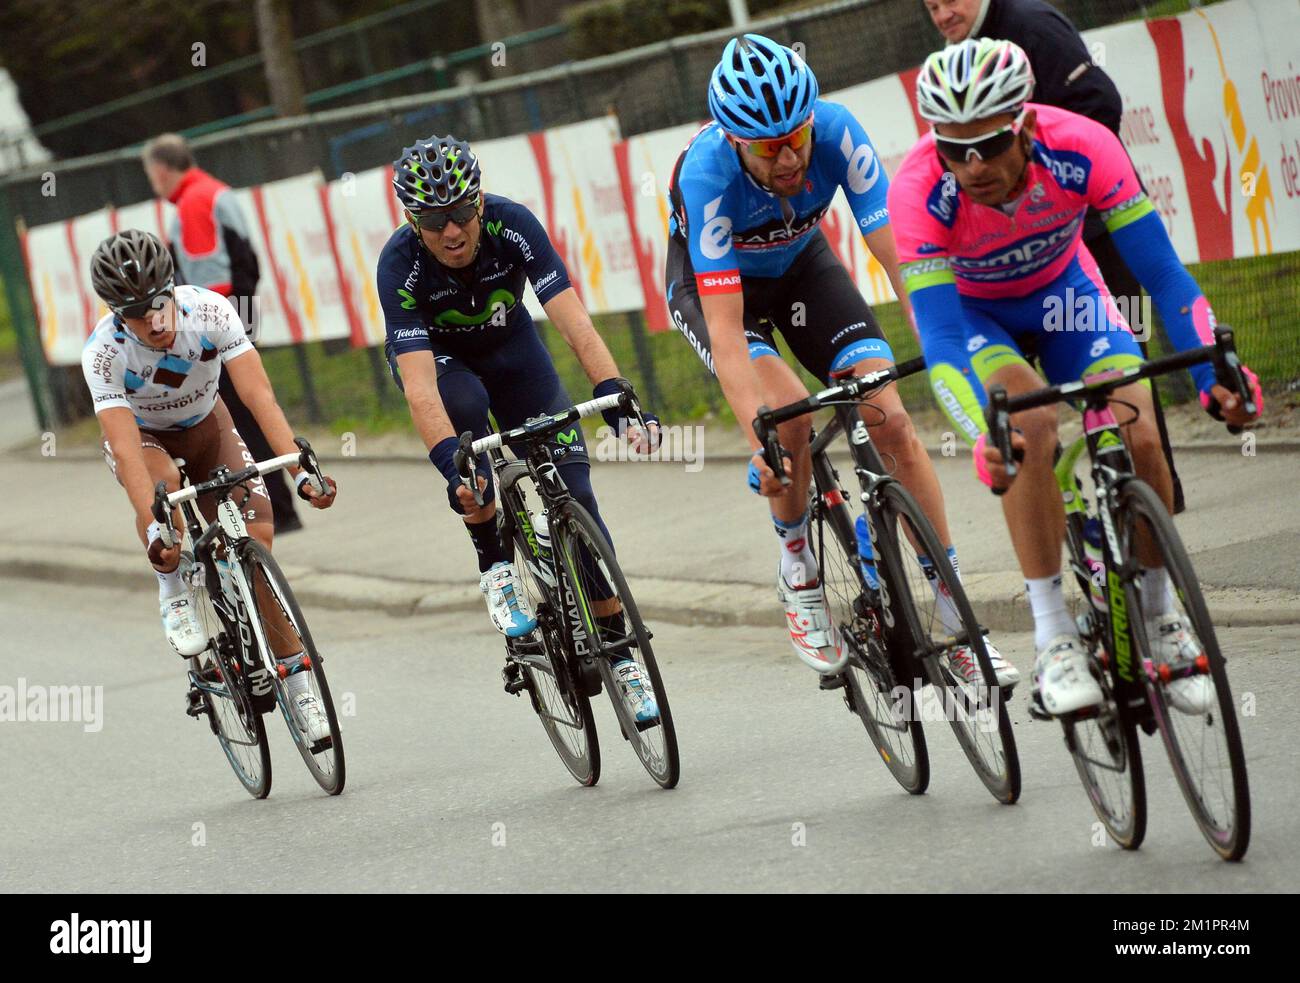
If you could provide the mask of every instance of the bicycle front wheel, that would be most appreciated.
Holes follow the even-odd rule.
[[[206,716],[230,767],[245,790],[256,799],[266,798],[271,789],[272,774],[269,744],[263,719],[255,710],[244,686],[237,656],[233,651],[232,642],[238,636],[236,627],[227,623],[214,606],[205,577],[191,578],[192,592],[200,620],[210,640],[208,650],[189,660],[192,699],[201,700]],[[184,557],[193,563],[192,554]]]
[[[882,605],[887,625],[901,613],[938,700],[943,718],[947,719],[970,764],[991,794],[1001,803],[1015,803],[1020,793],[1020,767],[1009,714],[1005,710],[1006,695],[996,683],[981,629],[944,547],[914,498],[895,480],[878,487],[874,516],[881,541],[878,560],[882,574]],[[982,679],[974,684],[961,681],[948,666],[946,657],[957,654],[966,646],[978,665]],[[944,627],[937,594],[945,595],[960,621],[960,638]],[[934,560],[928,573],[919,560],[921,554]]]
[[[579,503],[571,501],[565,504],[559,514],[556,563],[563,566],[565,578],[574,590],[573,604],[565,597],[566,613],[576,634],[575,615],[586,632],[623,733],[651,778],[664,789],[673,788],[679,780],[680,764],[674,724],[665,686],[644,623],[612,548],[592,516]],[[636,664],[643,680],[649,679],[657,712],[653,717],[641,720],[625,698],[624,689],[614,670],[614,661],[630,660]],[[603,616],[596,613],[596,604],[608,610]]]
[[[532,707],[558,756],[573,778],[585,787],[594,786],[599,780],[601,768],[600,748],[591,705],[573,657],[569,654],[559,618],[564,617],[562,598],[550,568],[540,563],[529,538],[516,523],[513,534],[514,559],[531,606],[537,617],[538,627],[529,638],[507,641],[510,656],[520,667]],[[520,493],[517,503],[511,503],[511,512],[527,514],[526,505]]]
[[[272,651],[265,653],[265,663],[278,667],[272,678],[277,701],[294,742],[312,776],[324,791],[332,795],[340,794],[345,786],[346,770],[343,742],[323,663],[301,610],[286,579],[269,550],[254,539],[244,543],[241,558],[246,580],[253,592],[252,609],[260,620],[262,636]],[[311,694],[324,717],[328,728],[317,734],[310,720],[300,718],[296,703],[305,694]],[[277,652],[295,654],[295,658],[280,661],[275,657]]]
[[[924,794],[929,782],[928,750],[911,680],[899,680],[889,658],[878,606],[868,595],[859,563],[856,533],[850,511],[829,462],[821,455],[814,462],[818,499],[811,510],[815,523],[813,541],[816,546],[820,579],[831,615],[850,653],[844,674],[844,699],[850,711],[859,718],[875,748],[894,779],[910,794]]]
[[[1133,478],[1122,487],[1119,497],[1122,552],[1135,557],[1144,546],[1158,554],[1172,588],[1164,598],[1145,598],[1140,578],[1124,584],[1129,626],[1136,650],[1142,657],[1139,672],[1179,786],[1199,828],[1213,849],[1225,860],[1240,860],[1247,850],[1250,833],[1250,802],[1244,751],[1223,656],[1195,574],[1164,503],[1146,483]],[[1161,627],[1167,630],[1175,616],[1186,633],[1175,659],[1153,658]]]

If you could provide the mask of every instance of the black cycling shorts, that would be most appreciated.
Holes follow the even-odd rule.
[[[895,359],[892,350],[866,302],[848,272],[833,253],[823,233],[817,229],[813,239],[784,274],[776,278],[742,276],[745,333],[751,359],[778,354],[774,334],[778,331],[802,366],[819,380],[829,381],[831,372],[847,368],[866,358]],[[687,247],[673,237],[668,246],[666,270],[667,302],[674,324],[713,373],[715,369],[693,269]]]

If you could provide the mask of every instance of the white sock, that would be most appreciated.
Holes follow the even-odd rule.
[[[816,583],[818,575],[816,560],[808,546],[807,537],[809,516],[806,511],[797,521],[787,522],[773,516],[775,530],[781,541],[781,574],[787,584],[792,587],[808,586]]]
[[[305,670],[290,674],[287,678],[286,683],[286,688],[291,699],[295,699],[300,695],[308,691],[310,682],[309,677],[309,672]],[[297,658],[297,656],[293,656],[289,658]]]
[[[1145,615],[1150,619],[1173,612],[1173,599],[1169,580],[1164,567],[1143,568],[1141,574],[1142,602]]]
[[[927,556],[918,555],[918,560],[925,571],[936,600],[936,607],[945,631],[952,635],[965,628],[950,595],[937,574],[933,574],[933,561]],[[961,578],[955,548],[950,545],[947,549],[947,557],[960,584]]]
[[[160,602],[175,598],[185,593],[186,588],[181,573],[180,565],[168,574],[154,569],[159,585],[159,596]]]
[[[1035,647],[1041,652],[1054,637],[1061,635],[1077,635],[1078,629],[1066,606],[1062,585],[1062,576],[1058,574],[1053,576],[1040,578],[1030,578],[1025,581],[1035,625]]]

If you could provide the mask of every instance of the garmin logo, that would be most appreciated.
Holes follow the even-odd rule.
[[[79,914],[74,911],[68,920],[57,920],[51,923],[50,951],[54,954],[79,955],[95,954],[110,955],[131,955],[133,963],[148,963],[151,958],[151,920],[93,920],[81,921]]]

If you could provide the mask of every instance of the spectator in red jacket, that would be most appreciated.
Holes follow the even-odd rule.
[[[176,270],[176,282],[204,287],[232,299],[253,342],[260,331],[253,302],[259,277],[259,264],[244,215],[230,187],[196,166],[184,137],[165,133],[148,142],[143,151],[144,169],[155,194],[175,204],[177,210],[168,231]],[[221,397],[251,452],[260,460],[274,456],[268,443],[223,370],[218,384]],[[274,511],[275,533],[286,533],[302,527],[282,471],[265,480]]]

